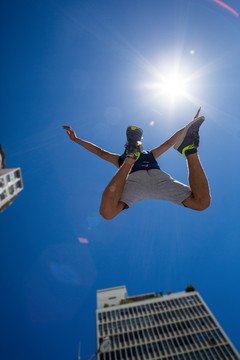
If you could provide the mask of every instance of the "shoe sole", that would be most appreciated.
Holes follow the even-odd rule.
[[[203,116],[197,118],[192,120],[185,128],[183,133],[179,138],[175,144],[174,147],[175,150],[179,150],[178,149],[181,145],[183,142],[188,130],[192,125],[193,124],[201,119],[202,121],[200,125],[202,124],[202,123],[205,119],[205,117]]]
[[[134,126],[128,126],[126,133],[128,143],[129,142],[134,142],[141,141],[142,133],[143,135],[143,130],[141,128]]]

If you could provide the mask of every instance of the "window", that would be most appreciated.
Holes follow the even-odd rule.
[[[4,177],[1,177],[0,180],[0,188],[4,186],[5,182],[4,181]]]
[[[181,347],[184,347],[183,341],[181,337],[180,338],[179,336],[178,341]]]
[[[174,344],[175,349],[176,348],[180,347],[179,346],[178,341],[175,339],[172,340]]]
[[[163,344],[164,348],[169,355],[170,351],[167,344],[167,341],[163,341]]]
[[[155,337],[158,337],[159,335],[157,330],[158,329],[154,327],[153,330]]]
[[[143,352],[146,357],[147,357],[148,354],[147,351],[146,345],[142,345]]]
[[[206,356],[205,352],[201,351],[200,354],[201,352],[201,356],[203,360],[208,360],[207,356]]]
[[[196,358],[194,354],[195,353],[190,353],[190,359],[192,360],[196,360]]]
[[[158,347],[161,353],[164,354],[164,351],[163,346],[161,342],[158,342]]]
[[[147,346],[148,350],[148,351],[152,356],[153,354],[153,349],[152,344],[149,343]]]
[[[7,181],[7,182],[11,182],[11,177],[9,173],[6,177]]]
[[[201,356],[199,352],[195,352],[195,356],[197,360],[202,360]]]
[[[138,355],[141,357],[143,356],[143,352],[142,351],[141,346],[138,346],[136,347]]]
[[[121,334],[119,334],[119,338],[121,345],[124,345],[123,335]]]
[[[137,355],[136,348],[134,347],[131,348],[133,356],[133,357],[137,358]]]
[[[134,330],[133,334],[136,341],[139,342],[139,340],[138,333],[135,331]]]
[[[172,329],[173,327],[174,332],[178,333],[177,328],[174,322],[172,325],[171,323]]]
[[[223,338],[223,336],[219,329],[216,330],[216,331],[218,335],[222,340]]]
[[[232,350],[230,346],[228,345],[226,345],[226,347],[231,355],[235,358],[235,355]]]
[[[164,336],[164,335],[163,331],[161,327],[158,327],[159,334],[162,336]]]
[[[20,178],[20,170],[16,170],[14,173],[14,178]]]
[[[207,349],[205,350],[210,360],[214,360],[214,358],[210,351]]]
[[[132,349],[128,348],[126,350],[127,355],[129,359],[132,359],[131,350]]]
[[[218,355],[214,348],[212,348],[211,351],[213,354],[215,359],[216,358],[217,360],[218,356]]]
[[[0,199],[3,200],[5,199],[7,195],[6,190],[4,190],[0,195]]]
[[[126,332],[124,335],[124,339],[126,344],[129,345],[129,342],[128,335]]]
[[[138,333],[141,340],[143,340],[144,339],[142,330],[139,330]]]
[[[144,334],[144,336],[149,342],[149,338],[147,330],[143,330]]]
[[[154,352],[158,355],[157,356],[159,355],[158,348],[156,344],[157,343],[154,343],[152,344]]]
[[[110,354],[110,358],[111,360],[115,360],[115,356],[113,351],[111,351]]]
[[[113,337],[114,343],[116,346],[117,348],[119,345],[119,340],[117,335],[116,335]]]
[[[122,359],[126,359],[126,356],[125,349],[122,349],[121,351]]]
[[[168,345],[171,350],[171,351],[175,353],[175,349],[173,344],[171,340],[168,340]]]

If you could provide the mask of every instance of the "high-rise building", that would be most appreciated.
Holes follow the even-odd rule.
[[[0,212],[1,212],[12,203],[17,196],[23,189],[23,183],[21,173],[21,171],[19,167],[11,168],[6,168],[6,157],[2,147],[0,143]]]
[[[221,360],[240,359],[239,354],[199,294],[193,287],[189,287],[183,292],[165,295],[153,293],[129,297],[125,286],[121,286],[97,291],[96,329],[97,333],[97,349],[107,335],[111,341],[110,351],[98,354],[98,360],[128,360],[132,359],[187,360]]]

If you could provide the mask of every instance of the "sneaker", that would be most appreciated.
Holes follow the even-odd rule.
[[[183,133],[175,144],[174,149],[178,151],[185,156],[190,154],[192,153],[196,153],[199,145],[199,129],[201,125],[205,119],[206,118],[202,116],[192,120],[185,128]],[[185,154],[186,152],[187,150],[187,154]]]
[[[137,141],[141,141],[142,136],[143,132],[144,131],[140,128],[135,126],[128,126],[127,131],[126,129],[127,143],[131,142],[136,144]]]
[[[142,143],[139,141],[135,142],[137,143],[130,142],[125,145],[125,151],[126,157],[132,158],[133,159],[138,160],[143,149]]]

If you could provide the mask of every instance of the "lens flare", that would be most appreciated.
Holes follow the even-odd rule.
[[[228,5],[222,1],[218,0],[212,0],[221,6],[225,8],[235,15],[235,16],[239,16],[239,14],[232,8]]]
[[[82,243],[87,244],[88,243],[88,239],[86,238],[78,237],[79,242]]]

